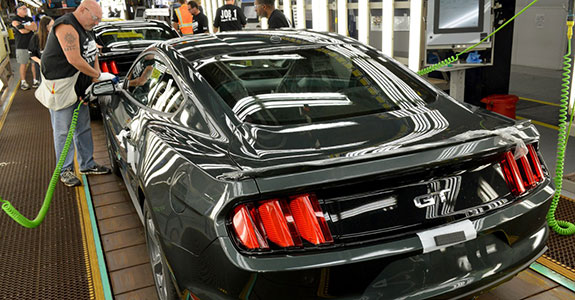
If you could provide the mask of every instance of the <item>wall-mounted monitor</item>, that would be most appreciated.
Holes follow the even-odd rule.
[[[255,8],[255,3],[252,1],[242,1],[241,6],[248,23],[255,23],[259,22],[259,21]]]
[[[134,20],[144,20],[144,17],[146,8],[141,6],[140,7],[136,7],[134,15]]]
[[[483,29],[483,21],[484,14],[480,12],[484,6],[484,0],[441,0],[435,1],[434,10],[435,14],[434,31],[435,34],[444,33],[471,32],[481,32]]]
[[[255,8],[255,6],[251,5],[247,6],[244,6],[243,9],[244,15],[245,15],[247,19],[257,19],[257,14]]]
[[[491,14],[492,0],[429,0],[427,10],[426,41],[428,48],[450,48],[456,45],[462,45],[475,44],[490,33],[492,29],[492,18]]]

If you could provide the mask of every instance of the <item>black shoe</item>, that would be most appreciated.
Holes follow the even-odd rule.
[[[71,187],[78,186],[82,185],[81,181],[75,176],[74,172],[70,169],[66,169],[61,173],[60,178],[61,182],[63,182],[66,186]]]
[[[111,173],[111,169],[105,166],[100,166],[102,165],[95,164],[93,167],[85,170],[80,170],[80,173],[86,175],[96,175],[107,174]]]

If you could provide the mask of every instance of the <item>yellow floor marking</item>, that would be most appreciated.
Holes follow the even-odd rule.
[[[531,120],[532,123],[538,125],[552,129],[557,130],[559,130],[559,127],[554,125],[549,124],[542,122],[534,120]],[[529,119],[524,117],[519,116],[516,116],[516,119],[518,120]]]
[[[545,255],[543,255],[537,259],[537,262],[554,271],[570,279],[571,280],[575,280],[575,274],[574,270],[565,265],[560,262],[553,259],[549,257],[544,254]]]
[[[8,102],[7,107],[3,115],[1,116],[0,121],[0,132],[3,126],[9,111],[14,98],[19,87],[20,83],[17,83],[17,84]]]
[[[78,208],[80,216],[80,223],[82,230],[83,236],[84,256],[89,284],[91,298],[96,300],[105,299],[96,250],[93,231],[90,219],[90,215],[85,194],[84,185],[76,187],[75,190],[77,196]],[[80,169],[76,158],[74,162],[75,166],[75,171]],[[82,178],[80,174],[76,171],[76,175],[78,178]]]
[[[560,104],[549,102],[541,100],[527,98],[523,97],[519,97],[520,100],[528,101],[543,104],[553,106],[560,107]]]

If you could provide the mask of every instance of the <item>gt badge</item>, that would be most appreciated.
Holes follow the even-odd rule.
[[[416,197],[414,200],[414,203],[417,208],[423,208],[434,205],[437,203],[442,203],[446,201],[449,190],[450,189],[443,189],[443,190],[424,195]]]

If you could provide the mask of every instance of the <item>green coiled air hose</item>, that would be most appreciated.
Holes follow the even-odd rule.
[[[37,216],[34,220],[30,220],[22,215],[18,210],[16,210],[9,201],[3,200],[0,196],[0,203],[2,203],[2,209],[14,220],[21,225],[27,228],[35,228],[41,224],[45,217],[50,206],[56,185],[59,179],[60,171],[64,163],[66,157],[68,153],[75,130],[77,122],[79,110],[83,102],[81,101],[77,108],[74,111],[66,141],[58,162],[51,179],[49,185],[43,204]]]
[[[562,81],[562,92],[559,117],[559,127],[557,147],[556,166],[556,174],[554,180],[556,189],[553,198],[552,203],[547,215],[547,221],[550,227],[557,233],[561,235],[571,235],[575,234],[575,225],[569,222],[555,219],[555,214],[559,201],[561,195],[564,165],[565,152],[575,111],[575,104],[569,122],[567,126],[567,114],[569,107],[569,100],[571,77],[571,44],[572,30],[574,23],[572,19],[572,15],[570,15],[570,19],[567,23],[568,31],[568,49],[567,53],[564,57],[564,71]]]

